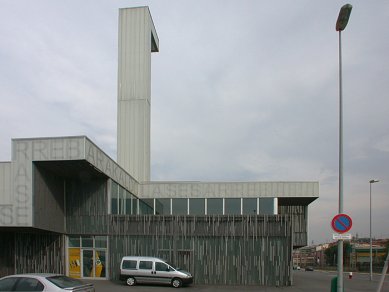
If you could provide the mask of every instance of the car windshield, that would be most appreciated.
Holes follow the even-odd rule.
[[[80,280],[72,278],[70,278],[66,276],[50,276],[52,277],[47,277],[47,281],[48,280],[57,286],[61,288],[69,288],[83,285],[86,283],[84,283]]]
[[[169,262],[166,262],[170,267],[176,270],[180,270],[180,268],[178,267],[174,267],[176,266]]]

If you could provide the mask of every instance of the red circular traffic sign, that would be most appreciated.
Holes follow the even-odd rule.
[[[338,233],[343,233],[347,232],[351,229],[352,225],[352,221],[351,217],[345,214],[337,214],[332,220],[331,225],[334,231],[335,231]]]

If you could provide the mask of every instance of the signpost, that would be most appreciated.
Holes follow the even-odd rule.
[[[338,276],[332,279],[331,284],[331,291],[343,291],[343,240],[351,240],[352,237],[351,234],[343,234],[350,230],[352,226],[352,221],[351,217],[342,213],[335,216],[334,217],[331,222],[332,229],[338,234],[333,234],[333,239],[338,241],[338,257],[341,256],[341,260],[338,259]]]
[[[341,234],[348,232],[351,229],[352,225],[352,221],[351,217],[345,214],[337,214],[332,220],[331,225],[334,231]]]
[[[334,233],[333,235],[333,239],[336,240],[350,240],[352,239],[352,235],[350,233],[346,234],[340,234]]]

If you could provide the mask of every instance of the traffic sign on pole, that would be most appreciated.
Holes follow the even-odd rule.
[[[337,214],[332,220],[331,225],[334,231],[338,233],[345,233],[349,231],[351,229],[352,225],[352,221],[351,217],[345,214]]]
[[[350,233],[344,234],[334,233],[333,235],[333,239],[336,240],[350,240],[352,239],[352,235]]]

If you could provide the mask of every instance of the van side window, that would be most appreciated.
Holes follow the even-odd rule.
[[[137,261],[135,260],[124,260],[123,263],[122,268],[125,269],[136,269]]]
[[[154,262],[150,261],[140,261],[139,265],[139,269],[144,269],[151,270],[152,268],[152,263]]]
[[[158,271],[169,271],[169,268],[167,264],[160,262],[156,262],[155,265],[155,270]]]

